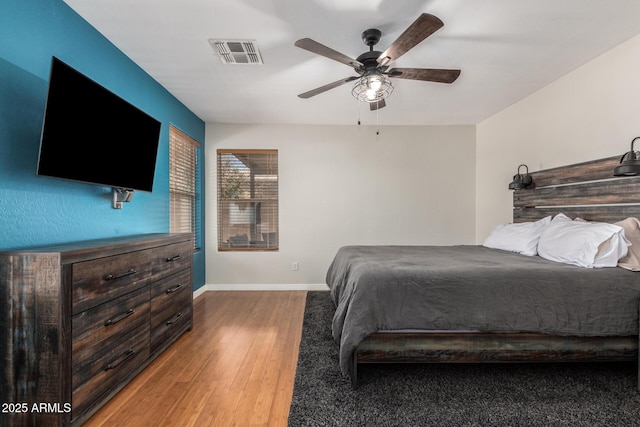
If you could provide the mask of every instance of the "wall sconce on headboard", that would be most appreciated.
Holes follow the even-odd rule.
[[[526,164],[522,164],[518,166],[517,174],[513,176],[513,181],[509,184],[508,188],[511,190],[524,189],[530,186],[533,182],[532,177],[528,173],[528,168]],[[524,166],[526,170],[524,176],[520,172],[520,168]]]
[[[640,137],[635,137],[631,142],[631,150],[623,155],[620,161],[620,165],[615,168],[613,175],[616,176],[631,176],[640,174],[640,160],[636,154],[634,150],[634,142],[638,139],[640,139]]]

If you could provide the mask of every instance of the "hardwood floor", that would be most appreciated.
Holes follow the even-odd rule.
[[[286,426],[291,400],[307,291],[292,291],[238,292],[216,291],[205,293],[194,301],[194,329],[183,336],[150,365],[98,412],[83,425],[88,427],[105,426],[147,427],[151,425],[158,426]]]

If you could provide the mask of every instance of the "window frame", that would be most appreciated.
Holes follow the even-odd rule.
[[[217,185],[217,243],[218,251],[279,251],[279,180],[278,149],[218,149],[216,153]],[[242,158],[246,161],[251,161],[249,156],[273,156],[276,165],[269,165],[275,169],[275,173],[264,173],[256,175],[251,174],[250,184],[243,184],[242,188],[253,193],[255,189],[254,177],[260,176],[264,178],[269,177],[265,182],[272,182],[265,185],[266,194],[261,197],[256,197],[254,192],[251,197],[241,197],[233,198],[223,197],[223,187],[225,183],[223,176],[224,170],[222,163],[224,155],[232,155],[239,161],[243,163]],[[232,236],[230,232],[232,219],[231,214],[225,211],[234,203],[244,204],[251,207],[251,212],[246,214],[253,219],[247,223],[250,230],[246,235],[246,242],[234,246],[230,240]],[[264,217],[269,225],[265,233],[261,228],[262,224],[256,221],[256,217]],[[265,205],[266,215],[257,214],[256,206],[261,206]],[[261,159],[253,159],[256,165],[264,166]],[[267,157],[268,163],[273,158]],[[233,237],[243,237],[245,236],[233,235]],[[260,240],[255,240],[258,235]],[[251,166],[245,166],[250,170]],[[265,238],[266,233],[269,237]]]

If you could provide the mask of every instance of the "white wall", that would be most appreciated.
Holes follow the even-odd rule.
[[[327,269],[339,246],[355,244],[473,244],[475,239],[475,126],[382,126],[378,137],[373,126],[326,126],[232,125],[208,124],[206,130],[206,223],[207,243],[206,284],[213,285],[324,284]],[[280,248],[279,252],[217,252],[217,213],[216,152],[217,148],[266,148],[279,150]],[[292,261],[299,262],[299,271],[291,271]]]
[[[476,136],[477,212],[476,242],[481,243],[495,225],[512,219],[512,195],[507,186],[520,163],[526,163],[531,171],[618,155],[628,152],[632,138],[640,134],[640,35],[599,57],[528,97],[479,124]]]

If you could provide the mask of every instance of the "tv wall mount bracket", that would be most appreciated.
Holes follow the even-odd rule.
[[[113,187],[113,196],[112,207],[115,209],[122,209],[124,202],[130,202],[134,194],[134,190]]]

